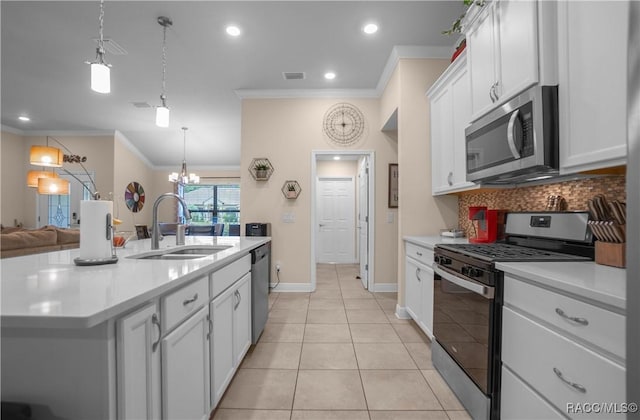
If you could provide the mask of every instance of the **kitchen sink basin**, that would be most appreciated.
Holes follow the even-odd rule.
[[[187,260],[201,258],[208,256],[233,247],[229,245],[197,245],[195,246],[185,246],[177,248],[173,248],[148,252],[127,257],[133,259],[165,260]]]

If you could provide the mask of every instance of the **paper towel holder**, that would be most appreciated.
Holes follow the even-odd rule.
[[[99,265],[112,264],[117,262],[118,260],[113,243],[113,235],[114,227],[112,221],[112,217],[111,213],[107,213],[105,223],[105,234],[106,240],[109,240],[111,245],[111,250],[112,256],[105,258],[82,258],[78,257],[74,259],[74,264],[80,266],[88,266]]]

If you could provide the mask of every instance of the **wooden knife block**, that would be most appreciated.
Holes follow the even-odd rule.
[[[626,243],[617,243],[597,241],[595,243],[595,262],[598,264],[622,268],[626,267]]]

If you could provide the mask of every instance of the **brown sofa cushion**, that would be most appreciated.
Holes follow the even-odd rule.
[[[8,250],[24,248],[32,248],[55,245],[57,244],[57,233],[54,227],[48,226],[44,228],[36,230],[25,230],[4,234],[0,234],[0,250]]]
[[[24,228],[20,227],[2,227],[1,231],[0,233],[5,234],[21,231],[25,230]]]
[[[72,244],[79,243],[80,239],[80,230],[76,229],[66,229],[56,228],[57,234],[57,243],[62,245],[63,244]]]

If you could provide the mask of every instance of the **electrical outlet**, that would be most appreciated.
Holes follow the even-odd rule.
[[[276,263],[275,268],[276,268],[276,272],[279,273],[281,269],[281,267],[280,263]]]

